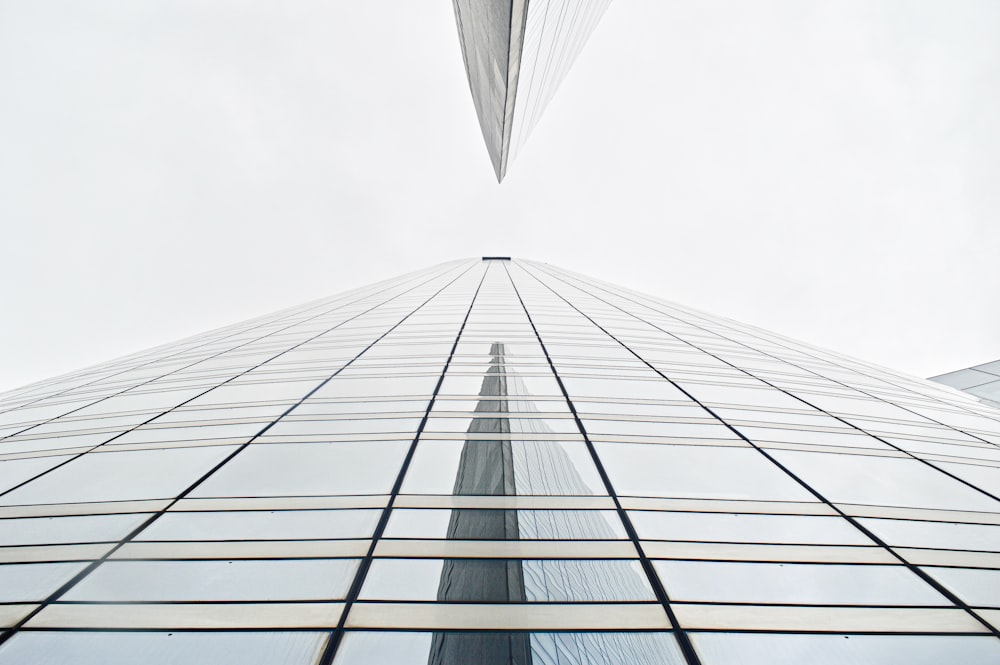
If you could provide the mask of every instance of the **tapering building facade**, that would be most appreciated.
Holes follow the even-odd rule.
[[[498,181],[502,181],[511,162],[539,119],[609,5],[611,0],[453,0],[463,58],[474,103],[485,143]]]
[[[0,402],[0,663],[472,665],[996,664],[1000,657],[1000,411],[959,392],[540,263],[469,259],[442,265],[6,393]]]

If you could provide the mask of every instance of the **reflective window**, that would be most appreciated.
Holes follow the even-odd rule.
[[[476,441],[424,441],[419,444],[404,481],[402,491],[409,494],[570,495],[604,494],[603,485],[589,452],[582,442],[523,441],[499,442]],[[504,472],[496,472],[497,463]]]
[[[363,444],[344,443],[272,444],[251,444],[196,489],[191,496],[276,496],[376,494],[389,492],[394,482],[409,444],[402,442],[371,442]]]
[[[774,456],[830,500],[837,502],[863,504],[921,507],[944,509],[1000,511],[1000,503],[916,460],[908,459],[790,451],[774,451]]]
[[[0,492],[4,492],[52,468],[69,459],[67,456],[54,456],[52,457],[44,457],[8,460],[0,460]]]
[[[319,657],[327,638],[326,633],[306,632],[89,632],[20,632],[0,647],[0,665],[21,665],[25,663],[42,663],[82,665],[132,665],[139,662],[148,665],[255,665],[312,665]]]
[[[44,517],[9,519],[0,519],[0,546],[116,541],[122,539],[149,517],[149,514],[131,514],[55,517]]]
[[[989,607],[1000,608],[1000,570],[992,570],[960,568],[928,567],[925,571],[968,604],[975,607]]]
[[[352,632],[345,637],[334,661],[336,665],[442,665],[468,662],[469,654],[475,654],[477,664],[530,662],[534,665],[600,664],[605,665],[682,665],[685,661],[672,635],[664,632],[602,633],[570,632],[566,633],[454,632],[423,633],[415,632]]]
[[[855,605],[951,605],[946,599],[912,572],[902,566],[845,565],[780,563],[748,563],[681,561],[655,561],[654,566],[672,600],[679,601]]]
[[[40,503],[62,503],[167,498],[176,496],[210,470],[236,448],[230,446],[173,449],[86,454],[4,496],[0,502],[5,505]]]
[[[691,541],[800,544],[861,545],[873,544],[870,539],[841,517],[707,513],[693,513],[646,511],[630,511],[630,516],[640,537],[645,539]]]
[[[888,544],[893,546],[944,549],[973,550],[1000,552],[1000,526],[994,525],[967,524],[902,520],[894,519],[860,519],[859,522]]]
[[[68,601],[141,601],[156,602],[202,600],[272,601],[285,600],[326,600],[342,598],[350,585],[358,564],[357,559],[301,559],[292,561],[277,560],[187,561],[112,561],[103,563],[62,598]]]
[[[432,539],[449,538],[449,528],[454,529],[453,520],[469,519],[502,520],[515,516],[517,523],[517,535],[519,539],[584,540],[597,539],[626,539],[625,531],[617,514],[612,511],[574,510],[519,510],[515,511],[472,509],[444,510],[422,509],[394,509],[391,514],[384,536],[388,538],[409,538]],[[463,533],[463,538],[494,538],[498,537],[468,530]]]
[[[46,599],[85,567],[87,563],[30,563],[28,564],[12,564],[0,565],[0,602],[9,603],[40,602]]]
[[[466,602],[591,602],[656,601],[655,597],[639,564],[633,561],[617,560],[530,560],[480,559],[379,559],[372,564],[361,594],[363,600],[392,600]]]
[[[329,539],[370,537],[381,514],[381,510],[289,510],[278,511],[195,512],[191,513],[171,512],[164,514],[140,533],[136,540],[154,541],[195,540],[211,541],[216,540]]]
[[[890,665],[940,665],[944,663],[960,663],[964,665],[986,665],[1000,662],[1000,641],[993,637],[883,635],[827,635],[694,633],[691,637],[705,665],[841,665],[848,663]]]
[[[616,491],[622,495],[691,498],[711,498],[800,501],[815,501],[814,497],[785,474],[756,450],[745,448],[682,446],[647,444],[597,443],[596,447]]]

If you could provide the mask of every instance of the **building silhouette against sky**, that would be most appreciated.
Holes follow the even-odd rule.
[[[336,663],[340,665],[734,663],[997,663],[1000,658],[1000,411],[960,392],[534,261],[467,258],[211,332],[6,393],[0,402],[0,663]]]
[[[510,163],[526,140],[609,5],[611,0],[453,0],[463,58],[480,126],[498,181],[502,181]]]

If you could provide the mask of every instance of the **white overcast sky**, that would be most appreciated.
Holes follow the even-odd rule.
[[[450,0],[65,0],[0,0],[0,391],[451,258],[505,253],[542,260],[924,377],[1000,357],[1000,3],[995,0],[731,0],[615,0],[501,187],[494,180],[465,78]]]

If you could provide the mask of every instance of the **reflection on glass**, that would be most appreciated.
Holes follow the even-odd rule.
[[[656,601],[649,584],[636,584],[636,580],[645,581],[638,562],[623,560],[548,560],[528,559],[516,561],[523,583],[515,595],[509,591],[510,578],[505,579],[509,590],[505,593],[496,592],[487,586],[504,578],[496,573],[499,565],[512,563],[504,560],[484,559],[445,560],[439,559],[379,559],[372,564],[360,596],[364,600],[409,601],[430,601],[441,598],[439,579],[446,565],[457,561],[474,581],[448,589],[448,601],[457,602],[611,602]]]
[[[536,435],[552,433],[544,421],[533,417],[517,418],[515,414],[533,415],[538,409],[527,399],[505,399],[509,396],[526,397],[530,394],[521,378],[504,364],[504,344],[497,342],[491,346],[492,361],[482,380],[476,412],[467,432],[472,436],[464,443],[455,477],[453,495],[506,496],[521,494],[545,495],[555,493],[591,494],[593,489],[582,478],[576,464],[560,444]],[[442,562],[436,600],[444,602],[519,602],[585,599],[590,598],[655,599],[640,569],[624,561],[609,567],[606,562],[585,560],[529,561],[498,559],[447,559]],[[434,632],[427,664],[435,665],[531,663],[534,651],[526,634]],[[558,538],[557,521],[536,512],[524,517],[514,510],[478,510],[458,509],[451,512],[446,534],[449,540],[506,540]],[[577,519],[587,523],[586,530],[596,538],[614,539],[618,533],[601,514],[578,511]],[[555,637],[550,641],[554,652],[573,647],[566,638]],[[511,442],[520,434],[532,434],[515,447]],[[494,433],[503,435],[492,441],[481,435]],[[627,645],[632,638],[628,636],[621,638]],[[641,653],[638,643],[630,647]]]
[[[626,539],[626,533],[617,515],[613,511],[601,510],[517,510],[518,530],[520,539],[585,540]],[[386,538],[440,539],[448,538],[448,528],[454,511],[437,509],[394,509],[384,534]],[[481,508],[485,512],[504,512]],[[468,538],[475,539],[476,534],[469,534]],[[497,519],[496,514],[488,519]]]
[[[464,665],[632,665],[639,663],[662,665],[681,665],[685,662],[672,634],[665,632],[583,632],[549,633],[499,632],[491,633],[464,632],[443,633],[465,657],[454,662]],[[358,632],[347,633],[338,651],[334,665],[423,665],[440,661],[434,650],[435,642],[431,633],[413,632]],[[516,645],[525,649],[515,653],[504,644]],[[498,645],[501,656],[485,647]]]

